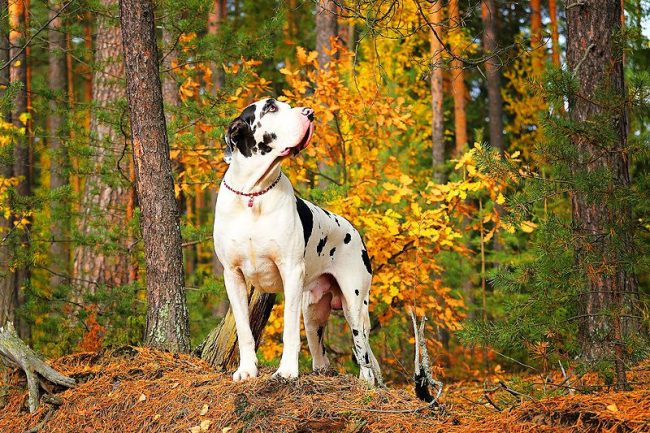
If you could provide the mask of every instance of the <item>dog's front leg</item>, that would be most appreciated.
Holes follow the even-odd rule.
[[[230,304],[236,324],[236,328],[240,355],[240,364],[238,370],[232,375],[235,381],[245,380],[251,378],[257,377],[258,373],[254,338],[250,327],[247,288],[243,275],[237,270],[224,269],[224,281]]]
[[[280,270],[282,275],[285,301],[284,310],[283,352],[279,368],[272,377],[293,378],[298,378],[298,362],[300,347],[300,322],[304,277],[304,264],[296,264],[289,266],[285,266]]]

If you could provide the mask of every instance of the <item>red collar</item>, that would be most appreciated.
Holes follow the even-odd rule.
[[[276,180],[270,185],[266,188],[260,191],[247,193],[236,190],[227,184],[224,177],[223,181],[222,181],[225,187],[232,192],[238,195],[249,197],[248,207],[253,207],[253,203],[254,197],[260,196],[264,194],[273,188],[277,185],[282,175],[281,171],[280,174]]]

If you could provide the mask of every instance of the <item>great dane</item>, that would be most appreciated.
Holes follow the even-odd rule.
[[[310,142],[314,129],[314,110],[304,107],[294,107],[271,98],[258,101],[248,106],[230,124],[225,135],[228,169],[223,179],[216,203],[214,231],[214,241],[216,253],[224,268],[224,281],[236,324],[241,363],[233,376],[235,381],[250,379],[258,375],[255,343],[250,327],[247,287],[252,286],[257,290],[269,293],[284,293],[283,355],[274,377],[298,378],[298,361],[300,346],[300,313],[302,313],[314,371],[327,369],[329,365],[323,342],[323,332],[332,309],[342,309],[353,335],[353,352],[360,367],[360,378],[371,384],[381,381],[380,367],[369,345],[370,323],[368,309],[372,272],[369,256],[359,232],[345,219],[296,196],[290,181],[281,171],[282,160],[297,154]]]

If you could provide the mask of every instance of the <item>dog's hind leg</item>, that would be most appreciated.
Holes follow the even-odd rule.
[[[371,385],[375,385],[375,381],[382,385],[382,379],[378,364],[369,344],[370,323],[366,296],[369,290],[370,282],[370,278],[365,278],[359,282],[357,278],[337,279],[343,293],[342,306],[344,314],[353,334],[353,352],[360,368],[360,378],[364,380]],[[359,290],[359,287],[365,287],[365,290]]]
[[[302,309],[306,334],[310,351],[312,356],[312,363],[313,371],[317,371],[326,370],[329,366],[329,361],[326,355],[323,341],[325,328],[330,314],[332,293],[325,293],[317,302],[312,303],[311,292],[304,292]]]

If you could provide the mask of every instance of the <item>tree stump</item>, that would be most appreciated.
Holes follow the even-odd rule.
[[[4,327],[0,327],[0,358],[7,365],[20,368],[26,375],[29,395],[28,399],[29,409],[32,414],[38,408],[40,399],[39,396],[39,386],[41,386],[46,382],[70,388],[76,384],[75,380],[58,372],[48,365],[28,346],[19,338],[12,322],[7,322]]]
[[[231,369],[237,365],[239,358],[239,353],[237,345],[237,337],[234,317],[230,308],[224,318],[216,328],[212,330],[205,340],[197,349],[197,351],[201,358],[217,369],[224,370]],[[248,291],[249,305],[249,315],[251,328],[255,341],[255,350],[259,347],[264,328],[268,320],[275,301],[275,294],[270,294],[262,293],[250,287]]]

